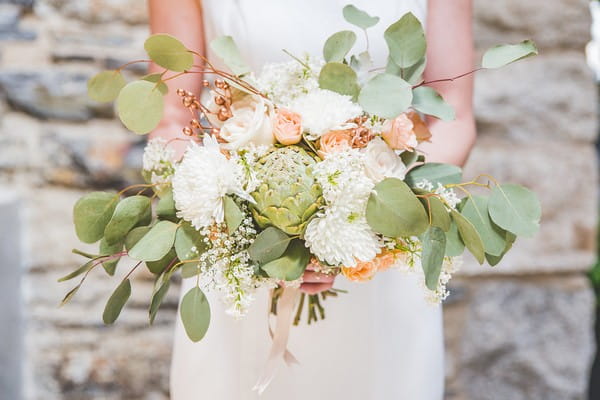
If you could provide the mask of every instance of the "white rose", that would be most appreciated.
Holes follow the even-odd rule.
[[[401,159],[394,150],[389,147],[381,138],[377,137],[372,140],[369,143],[363,151],[365,155],[365,166],[367,175],[375,182],[379,182],[385,178],[390,177],[401,179],[404,179],[407,169]]]
[[[270,145],[275,143],[271,119],[271,115],[273,111],[273,106],[261,96],[255,95],[248,95],[230,105],[233,116],[225,121],[220,130],[220,137],[227,141],[222,147],[229,150],[234,150],[251,143],[255,145]]]

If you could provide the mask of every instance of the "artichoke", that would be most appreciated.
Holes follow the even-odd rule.
[[[261,182],[257,189],[251,194],[257,203],[250,206],[254,219],[261,228],[273,226],[290,235],[298,235],[302,234],[309,220],[324,203],[321,187],[316,183],[312,173],[312,167],[316,164],[316,160],[304,150],[297,146],[288,146],[274,149],[259,159],[256,165],[257,177]]]

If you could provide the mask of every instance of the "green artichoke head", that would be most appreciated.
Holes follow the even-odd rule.
[[[257,162],[257,176],[261,183],[251,195],[257,201],[251,207],[254,218],[261,228],[274,226],[291,235],[298,235],[302,234],[309,220],[324,203],[321,187],[316,183],[312,173],[312,167],[316,164],[316,160],[304,150],[296,145],[273,149]]]

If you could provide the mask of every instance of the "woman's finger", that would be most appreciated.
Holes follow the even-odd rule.
[[[324,283],[333,282],[334,278],[334,276],[313,271],[310,271],[306,270],[303,276],[303,282],[310,283]]]
[[[300,286],[300,290],[305,293],[308,294],[317,294],[323,291],[330,290],[333,286],[333,282],[329,282],[331,283],[304,283]]]

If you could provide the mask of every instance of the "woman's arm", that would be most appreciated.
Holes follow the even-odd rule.
[[[201,6],[199,0],[180,0],[173,2],[162,0],[148,0],[151,33],[166,33],[174,36],[184,43],[187,48],[204,54],[204,36]],[[202,74],[188,74],[166,82],[170,90],[165,99],[165,105],[163,118],[158,127],[151,133],[150,137],[162,137],[166,139],[183,138],[182,128],[186,126],[192,117],[187,109],[182,106],[180,97],[175,93],[179,87],[199,95],[201,88]],[[187,144],[182,141],[173,141],[170,145],[175,148],[178,155],[182,154]],[[149,72],[163,72],[162,67],[152,64]],[[201,63],[196,56],[195,63]]]
[[[474,55],[472,31],[472,0],[429,0],[427,23],[427,65],[425,73],[425,80],[429,81],[457,76],[473,69],[473,61]],[[428,118],[429,127],[432,133],[431,143],[424,143],[421,147],[429,162],[442,162],[463,166],[475,141],[476,131],[473,113],[473,75],[469,75],[452,82],[431,84],[456,111],[456,119],[452,121],[443,121],[433,118]]]

